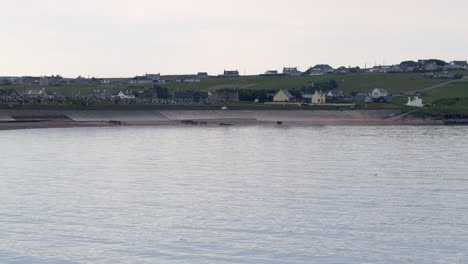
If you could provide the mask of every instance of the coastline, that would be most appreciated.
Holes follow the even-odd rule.
[[[250,125],[263,126],[435,126],[452,125],[443,120],[418,119],[396,120],[398,121],[388,120],[340,120],[336,119],[330,120],[287,121],[279,121],[275,122],[271,121],[247,120],[238,120],[214,119],[212,120],[195,120],[173,121],[128,121],[124,122],[114,121],[56,121],[50,120],[46,121],[22,122],[0,122],[0,130],[38,129],[57,128],[69,128],[96,127],[151,126],[192,126],[209,127],[232,126],[246,126]],[[456,124],[468,124],[466,122],[462,123],[453,123]]]
[[[245,126],[249,125],[272,126],[430,126],[457,125],[455,124],[446,124],[445,122],[436,120],[426,121],[404,121],[396,122],[374,121],[341,121],[339,120],[299,122],[284,122],[280,124],[273,122],[251,121],[245,121],[227,122],[220,120],[216,121],[214,120],[210,122],[189,124],[180,121],[164,122],[126,122],[119,124],[115,124],[108,122],[49,122],[19,123],[15,122],[11,123],[0,123],[0,131],[5,130],[41,129],[56,128],[73,128],[96,127],[115,127],[158,126],[203,126],[207,127],[226,126]]]
[[[280,126],[322,126],[326,125],[335,126],[381,126],[452,125],[463,125],[468,124],[468,120],[440,120],[424,118],[403,114],[398,109],[370,110],[347,110],[343,111],[335,110],[171,110],[127,110],[92,110],[26,109],[0,109],[0,130],[60,128],[101,127],[136,126],[232,126],[255,125]]]

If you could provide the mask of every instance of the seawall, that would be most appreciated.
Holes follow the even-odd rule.
[[[291,124],[314,125],[391,125],[414,124],[441,124],[441,121],[420,119],[396,118],[402,113],[397,109],[369,110],[244,110],[138,110],[105,110],[41,109],[0,109],[0,129],[44,127],[104,126],[127,125],[166,125],[189,124],[217,125],[258,124]]]

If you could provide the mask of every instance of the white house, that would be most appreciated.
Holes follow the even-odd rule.
[[[279,74],[277,70],[268,70],[263,74],[266,75],[278,75]]]
[[[312,104],[325,104],[326,102],[326,94],[321,92],[321,91],[316,90],[313,96],[312,97]]]
[[[220,76],[229,77],[239,77],[240,75],[239,71],[237,70],[224,70],[224,71],[223,75]]]
[[[302,74],[298,69],[297,67],[284,67],[283,70],[283,74],[285,75],[296,76],[300,76]]]
[[[281,90],[273,97],[273,101],[276,102],[289,102],[294,100],[296,98],[287,90]]]
[[[384,97],[389,95],[387,91],[384,89],[380,88],[376,88],[374,89],[373,89],[372,93],[372,97],[375,98],[379,98]]]
[[[135,99],[135,95],[130,91],[121,91],[115,96],[121,99]]]
[[[409,96],[407,106],[418,107],[424,107],[424,106],[422,98],[417,97],[416,96],[414,100],[411,100],[411,96],[410,98]]]
[[[40,88],[38,89],[31,89],[24,92],[24,96],[27,98],[37,99],[38,98],[43,98],[46,93],[46,89],[44,88]]]
[[[315,66],[310,68],[309,70],[309,74],[312,75],[322,75],[327,73],[331,73],[335,70],[330,65],[324,64],[319,64]]]

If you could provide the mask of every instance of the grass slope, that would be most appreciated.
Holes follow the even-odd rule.
[[[428,92],[428,96],[424,97],[424,101],[427,103],[431,103],[432,102],[440,99],[461,98],[468,98],[468,81],[463,81],[461,82],[453,83],[437,89],[432,90]]]
[[[244,76],[235,78],[215,77],[204,79],[199,83],[168,83],[164,85],[170,89],[181,90],[191,90],[214,91],[225,88],[240,89],[250,89],[257,90],[264,89],[273,90],[301,88],[306,84],[321,81],[335,80],[340,84],[338,89],[349,95],[354,92],[356,93],[361,91],[365,88],[383,88],[395,95],[402,91],[410,91],[420,89],[445,82],[446,80],[426,78],[417,73],[392,74],[374,73],[361,73],[345,75],[330,74],[319,76]],[[105,90],[112,92],[117,92],[123,89],[141,90],[149,88],[153,85],[130,86],[126,84],[113,86],[97,84],[69,84],[71,85],[51,86],[44,87],[49,91],[58,92],[67,95],[75,95],[79,93],[84,96],[90,95],[92,91],[96,89]],[[18,91],[24,90],[23,86],[15,86]]]
[[[342,90],[346,94],[350,94],[353,92],[358,92],[365,88],[383,88],[390,92],[395,94],[401,91],[409,91],[423,88],[444,82],[444,80],[427,78],[420,75],[411,73],[397,74],[362,73],[358,74],[340,75],[334,74],[330,74],[319,76],[301,76],[297,77],[289,76],[249,76],[233,78],[228,78],[216,77],[203,80],[199,84],[171,83],[166,85],[168,88],[182,90],[198,90],[213,91],[224,88],[245,89],[271,89],[275,90],[286,89],[302,88],[305,84],[320,81],[327,81],[332,79],[337,80],[340,86],[338,90]]]

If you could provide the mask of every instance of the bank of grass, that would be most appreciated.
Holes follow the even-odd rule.
[[[218,77],[213,77],[202,79],[200,83],[169,83],[161,85],[173,90],[212,91],[223,89],[240,89],[263,90],[300,89],[305,85],[317,82],[324,82],[332,80],[336,80],[339,85],[338,90],[342,91],[347,95],[359,92],[366,88],[383,88],[393,94],[420,89],[433,85],[445,82],[446,80],[435,79],[424,77],[419,73],[403,73],[395,74],[373,73],[357,73],[355,74],[342,75],[336,74],[328,74],[320,76],[311,76],[307,75],[303,76],[243,76],[234,78]],[[147,89],[152,87],[152,85],[137,85],[133,86],[125,84],[109,86],[96,83],[89,84],[74,84],[54,86],[44,86],[49,91],[56,92],[68,96],[79,94],[83,96],[89,96],[95,89],[106,90],[116,94],[119,90],[130,89],[135,91]],[[23,91],[26,87],[18,85],[12,87],[19,91]]]
[[[419,109],[419,110],[413,113],[414,115],[426,117],[436,118],[449,119],[468,118],[468,106],[431,106],[431,107]]]
[[[183,90],[195,90],[214,91],[222,89],[240,89],[263,90],[297,89],[301,89],[304,85],[316,82],[322,82],[332,80],[336,80],[339,84],[338,89],[349,95],[359,92],[366,88],[383,88],[393,94],[420,89],[433,85],[445,82],[446,80],[428,78],[423,76],[419,73],[405,73],[395,74],[373,73],[359,73],[345,75],[333,74],[329,74],[318,76],[245,76],[233,78],[215,77],[204,79],[199,83],[169,83],[165,85],[170,89]]]
[[[468,81],[463,81],[449,84],[443,87],[432,90],[428,92],[428,95],[423,98],[425,103],[431,104],[436,101],[441,99],[464,98],[468,98]]]
[[[460,98],[459,96],[454,98],[446,98],[433,101],[431,106],[419,109],[415,113],[416,115],[435,118],[452,119],[464,118],[468,118],[468,97]]]

